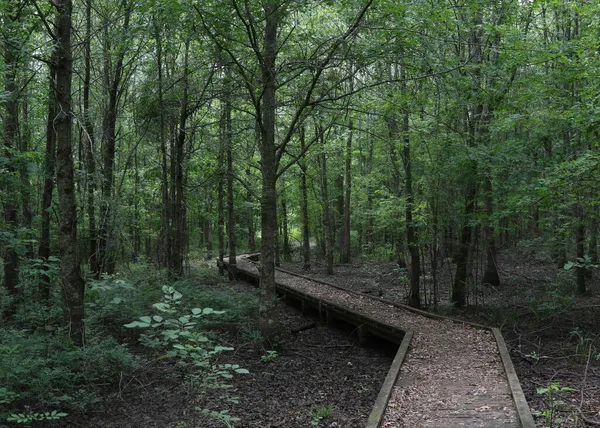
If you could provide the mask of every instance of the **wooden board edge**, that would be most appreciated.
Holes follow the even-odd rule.
[[[510,390],[520,422],[521,428],[535,428],[536,425],[521,387],[513,364],[505,342],[503,336],[498,328],[491,328],[494,335],[509,385]]]
[[[423,310],[410,307],[410,306],[399,303],[353,290],[345,287],[329,283],[318,279],[314,279],[307,276],[276,267],[277,271],[325,285],[354,294],[369,298],[380,302],[386,304],[433,319],[441,320],[445,320],[473,327],[473,328],[489,330],[491,327],[480,324],[440,315],[431,313]]]
[[[406,331],[405,335],[387,374],[379,393],[367,422],[366,428],[379,428],[382,422],[394,387],[400,373],[401,367],[408,352],[413,333],[412,331]]]

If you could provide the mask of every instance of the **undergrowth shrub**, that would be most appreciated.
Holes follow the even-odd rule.
[[[133,369],[137,363],[126,349],[111,338],[101,338],[97,340],[91,340],[85,348],[74,348],[62,334],[53,335],[40,333],[32,333],[25,330],[5,329],[0,332],[0,420],[0,426],[12,415],[21,413],[27,415],[41,414],[57,410],[70,411],[82,410],[91,404],[96,403],[104,390],[119,381],[119,373]]]
[[[62,301],[59,288],[54,285],[50,301],[45,304],[38,303],[35,269],[40,268],[34,263],[29,267],[24,265],[16,311],[10,323],[4,323],[0,316],[0,428],[16,424],[38,426],[63,417],[68,413],[82,412],[97,404],[105,394],[115,387],[122,375],[126,376],[136,367],[143,356],[135,357],[118,341],[130,343],[140,336],[124,325],[149,313],[156,312],[156,305],[164,296],[164,286],[187,297],[175,305],[178,315],[163,313],[162,330],[173,330],[179,325],[181,334],[163,336],[163,352],[185,364],[192,362],[204,372],[203,385],[222,385],[234,373],[246,373],[240,366],[216,364],[214,356],[230,348],[218,345],[221,329],[244,331],[250,336],[255,335],[251,327],[258,305],[257,297],[219,286],[226,282],[211,265],[205,264],[195,265],[193,277],[174,281],[169,279],[166,272],[148,264],[131,264],[117,274],[103,277],[99,280],[88,280],[86,284],[86,332],[87,342],[85,348],[76,348],[70,342],[63,326]],[[8,309],[10,300],[0,286],[0,315]],[[208,316],[212,307],[226,311],[217,317]],[[188,337],[188,331],[192,325],[196,333]],[[190,317],[182,324],[183,317]]]
[[[551,316],[555,316],[563,312],[575,304],[575,293],[576,287],[573,276],[567,271],[560,269],[555,281],[547,284],[545,287],[532,290],[528,298],[528,305],[532,312],[538,317],[542,318]]]

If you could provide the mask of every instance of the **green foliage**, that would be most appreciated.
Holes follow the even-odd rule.
[[[60,410],[49,411],[44,409],[81,410],[98,401],[100,395],[105,387],[118,382],[118,373],[131,371],[136,365],[135,361],[125,348],[110,338],[93,340],[84,348],[74,348],[61,334],[51,335],[11,329],[0,330],[0,382],[3,386],[0,390],[0,421],[12,417],[12,422],[36,421],[44,419],[56,419],[63,416]],[[23,412],[25,403],[29,403],[30,408]]]
[[[557,280],[552,283],[548,283],[546,289],[532,291],[528,300],[528,305],[532,312],[538,317],[542,318],[554,316],[565,311],[575,303],[575,286],[573,278],[564,270],[558,272]]]
[[[592,358],[593,357],[600,360],[600,354],[596,355],[598,351],[596,342],[599,336],[584,332],[577,328],[570,332],[571,340],[575,341],[576,345],[576,354],[580,363],[585,363],[588,357]]]
[[[273,361],[279,357],[279,353],[275,350],[265,350],[265,354],[260,357],[262,358],[260,358],[262,362],[269,362]]]
[[[196,410],[201,412],[205,416],[215,419],[223,423],[224,426],[228,428],[235,428],[233,422],[237,422],[241,420],[240,418],[234,417],[230,415],[228,410],[214,411],[216,410],[204,409],[196,408]]]
[[[224,311],[216,310],[210,307],[200,308],[193,308],[188,311],[183,308],[182,303],[183,294],[171,286],[163,286],[163,300],[153,305],[157,314],[150,316],[141,316],[136,320],[124,326],[128,328],[141,328],[145,330],[140,339],[141,343],[150,348],[165,352],[163,357],[176,358],[183,364],[195,366],[198,371],[194,376],[200,376],[202,385],[213,388],[227,388],[231,386],[223,381],[233,378],[233,374],[248,374],[248,370],[234,364],[216,364],[216,358],[221,352],[234,350],[233,348],[214,344],[205,332],[199,329],[199,321],[204,317],[222,315]]]
[[[544,419],[544,427],[549,427],[551,428],[562,423],[563,419],[559,417],[556,417],[556,412],[560,410],[565,410],[566,406],[566,402],[561,398],[561,393],[568,392],[573,392],[577,390],[569,387],[561,387],[560,382],[555,382],[545,387],[537,388],[536,393],[545,397],[543,400],[546,407],[545,410],[538,412],[534,412],[534,416],[543,417]]]
[[[335,408],[334,404],[325,405],[314,407],[311,411],[311,425],[315,426],[319,425],[323,420],[331,417]]]
[[[56,420],[60,419],[64,417],[68,416],[68,414],[63,412],[58,412],[54,410],[50,412],[36,413],[15,413],[10,415],[6,420],[9,422],[15,422],[19,424],[28,424],[32,422],[38,422]]]

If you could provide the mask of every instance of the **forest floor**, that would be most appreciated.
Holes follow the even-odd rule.
[[[499,257],[498,264],[503,285],[496,289],[489,287],[479,287],[470,289],[470,307],[466,310],[455,310],[448,302],[452,264],[444,264],[437,274],[438,305],[434,309],[431,276],[426,276],[427,292],[422,299],[428,303],[426,309],[440,314],[501,328],[512,357],[523,389],[533,413],[543,413],[536,418],[539,426],[566,427],[584,426],[586,418],[591,425],[600,420],[600,288],[597,276],[588,283],[588,294],[578,297],[571,279],[574,273],[560,270],[546,261],[528,261],[522,258]],[[302,271],[301,263],[283,263],[282,268],[318,279],[401,303],[405,303],[408,292],[406,274],[393,262],[380,263],[366,262],[335,266],[334,275],[326,275],[324,265],[314,263],[309,273]]]
[[[228,415],[242,419],[231,423],[231,427],[315,427],[362,428],[365,424],[396,351],[396,347],[383,342],[367,348],[360,347],[356,336],[351,329],[328,328],[313,315],[305,315],[279,301],[276,310],[280,327],[276,342],[265,349],[261,343],[238,331],[223,329],[219,335],[221,345],[233,347],[235,351],[222,353],[219,362],[237,364],[251,372],[225,381],[233,386],[227,389],[208,389],[195,384],[193,375],[183,373],[168,359],[148,359],[148,350],[138,349],[147,361],[133,375],[119,383],[119,391],[105,397],[104,401],[79,421],[70,419],[66,426],[108,428],[207,428],[228,426],[222,421],[202,415],[202,409],[219,410],[228,409]],[[254,294],[258,291],[246,282],[229,284],[237,291]],[[307,329],[296,333],[291,330],[303,328]]]

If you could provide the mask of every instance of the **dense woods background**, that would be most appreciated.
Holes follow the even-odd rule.
[[[334,275],[337,263],[395,260],[407,284],[406,301],[414,307],[438,308],[449,301],[458,308],[474,305],[481,289],[506,286],[496,258],[500,252],[555,265],[573,289],[559,291],[560,297],[589,293],[598,264],[600,85],[600,3],[583,0],[314,1],[282,0],[212,2],[185,0],[0,0],[0,24],[2,87],[0,94],[2,148],[0,166],[2,284],[0,306],[5,332],[26,329],[46,334],[62,325],[74,345],[95,344],[86,321],[99,285],[121,271],[152,265],[167,270],[170,282],[186,276],[197,260],[218,258],[234,264],[237,253],[261,251],[260,331],[267,337],[278,324],[274,315],[274,267],[283,261],[300,260],[307,271],[320,262]],[[0,387],[0,403],[18,403],[17,391]]]

